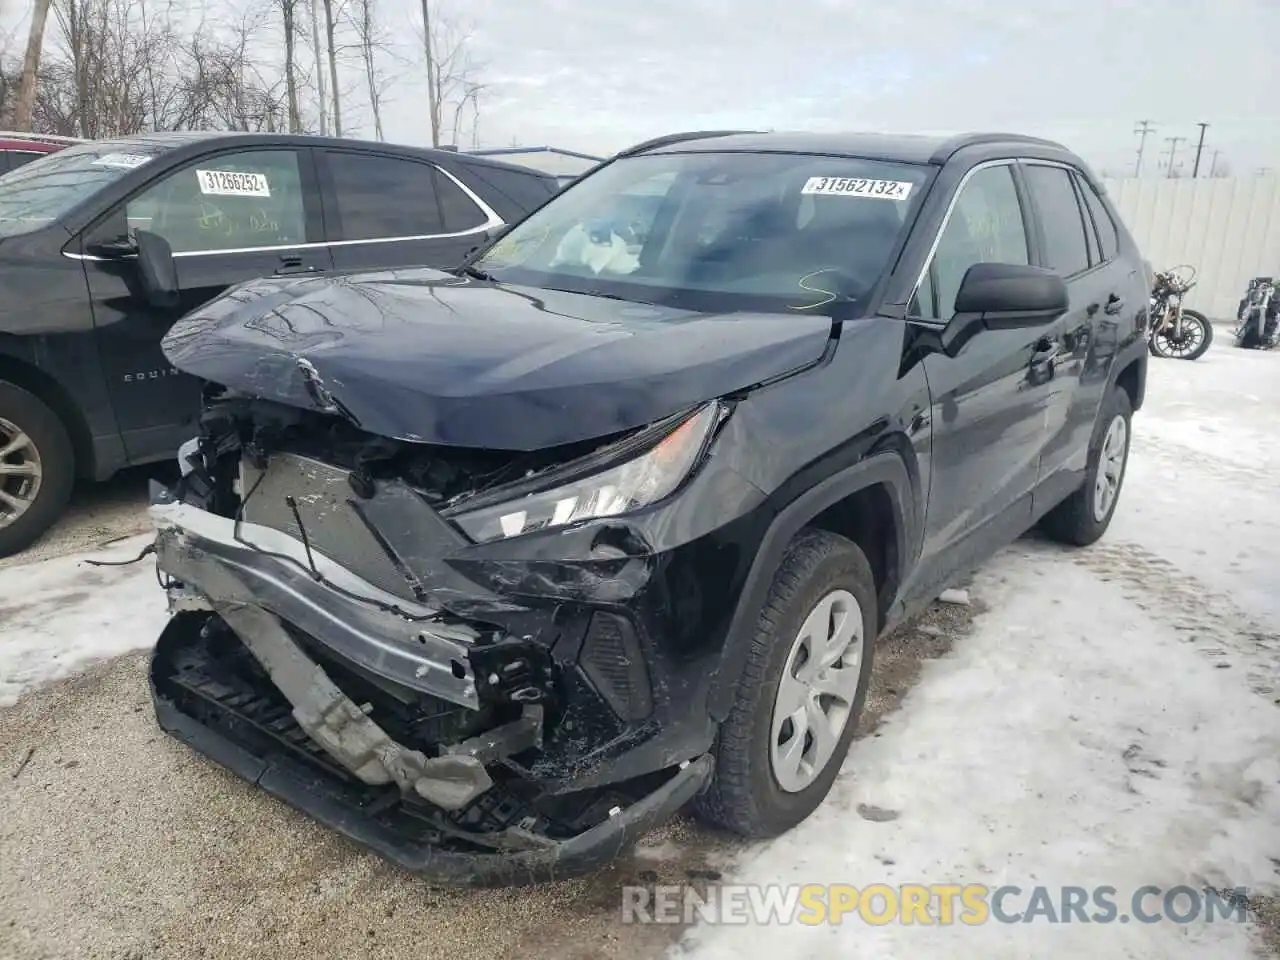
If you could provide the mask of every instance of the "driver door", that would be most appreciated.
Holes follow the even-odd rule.
[[[936,352],[923,360],[931,394],[932,466],[922,549],[922,582],[942,582],[1021,534],[1031,523],[1032,496],[1050,418],[1053,392],[1052,363],[1044,328],[990,329],[971,339],[955,358]],[[1011,162],[980,167],[962,184],[909,313],[912,322],[939,329],[954,315],[954,301],[967,269],[979,262],[1030,264],[1033,254],[1031,221]]]
[[[82,245],[99,350],[128,461],[143,462],[170,456],[189,435],[199,411],[199,381],[171,368],[159,345],[175,320],[239,283],[262,276],[310,275],[332,269],[330,253],[323,240],[311,150],[261,148],[220,153],[188,163],[157,178],[83,234]],[[173,249],[180,292],[179,306],[161,310],[148,302],[140,286],[136,259],[93,256],[95,244],[129,235],[139,228],[163,236]]]

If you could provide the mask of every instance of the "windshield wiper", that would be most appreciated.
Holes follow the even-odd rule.
[[[489,282],[496,282],[495,278],[490,274],[471,265],[467,264],[460,267],[457,271],[458,275],[464,275],[479,280]]]

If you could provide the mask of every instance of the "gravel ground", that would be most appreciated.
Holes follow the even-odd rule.
[[[168,738],[155,725],[145,682],[146,656],[139,653],[98,665],[79,677],[32,693],[0,714],[0,924],[0,954],[5,960],[199,958],[239,958],[260,953],[280,960],[346,958],[370,954],[391,958],[600,960],[659,956],[681,931],[671,926],[622,927],[618,921],[622,885],[712,880],[734,855],[735,843],[682,817],[646,839],[636,855],[593,877],[524,890],[468,891],[435,888],[349,843]],[[882,643],[860,736],[876,736],[875,729],[916,680],[922,660],[943,655],[980,607],[942,605]],[[87,541],[73,527],[53,544]]]

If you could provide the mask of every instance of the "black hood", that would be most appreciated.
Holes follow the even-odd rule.
[[[533,450],[605,436],[643,426],[696,404],[787,374],[821,359],[830,336],[831,320],[822,316],[762,314],[712,315],[556,291],[498,285],[425,269],[300,280],[259,280],[240,286],[178,321],[163,341],[164,354],[178,369],[243,393],[299,407],[343,410],[369,432],[408,441],[513,450]]]

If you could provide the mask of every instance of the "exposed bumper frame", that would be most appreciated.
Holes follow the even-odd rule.
[[[438,622],[438,611],[387,593],[317,552],[307,558],[303,543],[272,528],[222,518],[186,503],[154,503],[150,513],[157,528],[156,551],[160,570],[195,591],[226,603],[257,606],[292,624],[352,662],[377,675],[404,686],[475,710],[480,706],[475,680],[468,656],[474,634],[466,628]],[[324,580],[317,579],[308,569],[312,561]]]

